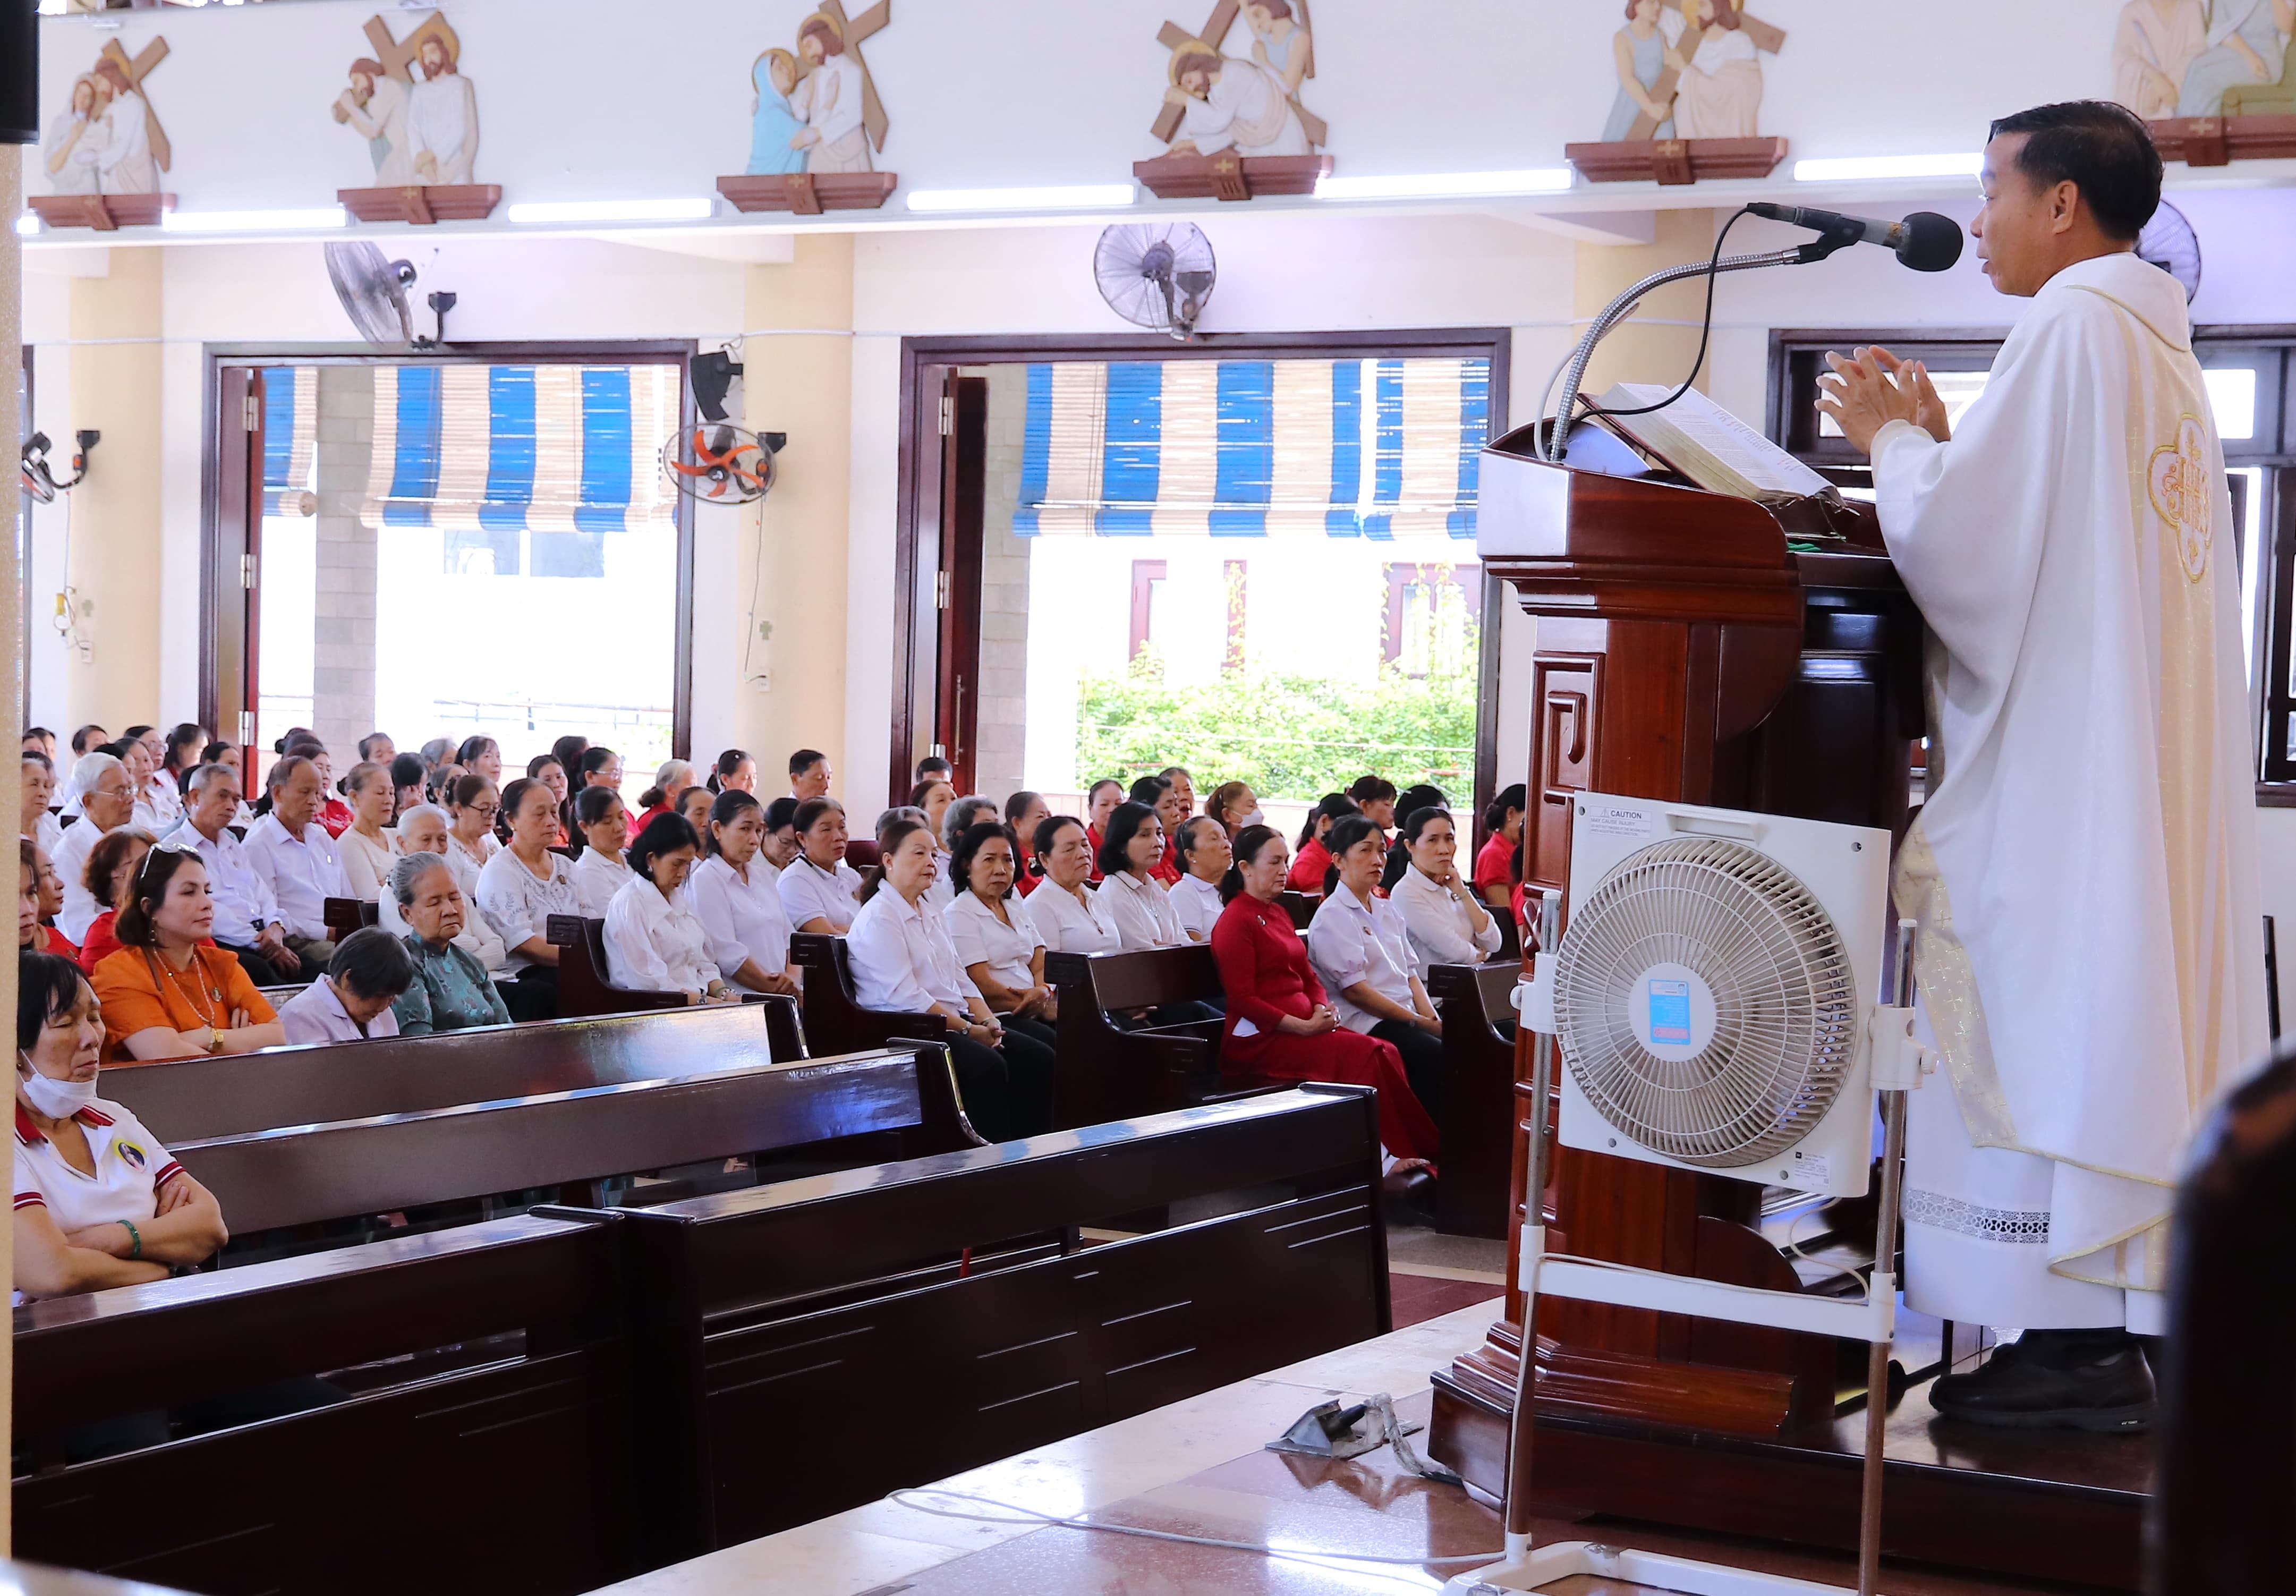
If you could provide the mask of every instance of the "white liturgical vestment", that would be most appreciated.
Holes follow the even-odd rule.
[[[1908,1303],[1923,1312],[1999,1327],[2153,1329],[2166,1267],[2165,1224],[2190,1133],[2209,1103],[2267,1052],[2260,902],[2233,523],[2223,461],[2179,284],[2126,252],[2079,262],[2050,279],[2002,349],[1987,389],[1946,445],[1903,422],[1885,426],[1874,443],[1879,514],[1890,553],[1927,624],[1931,794],[1898,858],[1896,904],[1922,925],[1915,975],[1943,1073],[1913,1098],[1906,1200]]]

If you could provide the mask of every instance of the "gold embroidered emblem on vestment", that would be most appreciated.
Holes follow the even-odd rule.
[[[2208,473],[2205,433],[2199,418],[2187,413],[2179,418],[2175,440],[2153,450],[2147,474],[2151,504],[2176,537],[2180,562],[2189,580],[2197,581],[2206,573],[2211,539],[2212,493]]]

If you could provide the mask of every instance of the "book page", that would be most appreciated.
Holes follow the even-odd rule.
[[[1833,484],[1702,393],[1692,389],[1664,409],[1647,415],[1615,418],[1611,424],[1642,438],[1710,489],[1750,494],[1816,495],[1828,491]],[[1671,389],[1655,384],[1620,383],[1613,385],[1599,400],[1600,409],[1632,409],[1664,399]],[[1719,468],[1717,481],[1705,480],[1712,468]]]

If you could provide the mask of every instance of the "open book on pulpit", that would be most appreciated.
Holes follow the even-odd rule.
[[[1678,475],[1705,489],[1753,499],[1840,496],[1831,482],[1705,395],[1692,389],[1664,407],[1642,414],[1620,414],[1660,404],[1671,391],[1662,384],[1616,383],[1601,396],[1595,407],[1604,423]]]

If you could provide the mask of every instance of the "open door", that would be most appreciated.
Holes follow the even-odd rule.
[[[216,516],[204,626],[209,629],[209,646],[202,653],[212,679],[203,684],[203,712],[217,737],[241,746],[242,783],[259,779],[263,766],[253,748],[258,691],[257,624],[263,503],[265,432],[265,375],[260,368],[225,366],[219,371]]]
[[[934,750],[954,765],[953,783],[960,795],[974,792],[979,700],[983,533],[985,508],[988,381],[952,374],[948,382],[950,432],[943,440],[942,509],[939,562],[939,638],[934,722]]]

